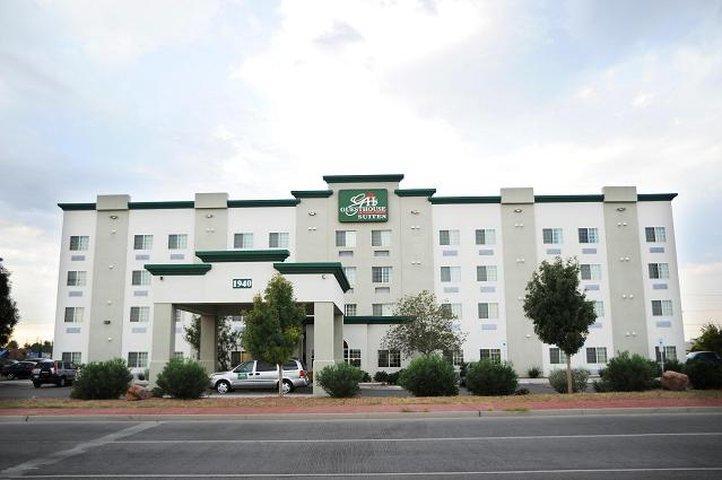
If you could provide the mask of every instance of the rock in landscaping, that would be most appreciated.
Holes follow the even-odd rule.
[[[132,385],[127,391],[125,397],[126,401],[135,401],[148,399],[152,397],[152,392],[149,390],[139,385]]]
[[[689,379],[687,375],[676,372],[670,370],[664,372],[661,378],[661,385],[664,389],[674,391],[682,391],[689,387]]]

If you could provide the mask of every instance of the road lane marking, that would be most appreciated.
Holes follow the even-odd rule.
[[[22,475],[27,472],[38,468],[56,463],[72,456],[83,454],[89,449],[111,443],[130,435],[136,434],[156,426],[161,422],[146,422],[134,425],[92,440],[80,443],[70,449],[54,452],[49,455],[30,460],[21,464],[0,471],[0,478],[14,478]]]

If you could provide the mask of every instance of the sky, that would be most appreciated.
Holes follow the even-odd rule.
[[[321,189],[323,174],[405,173],[404,187],[436,187],[439,195],[497,195],[500,187],[533,186],[537,194],[600,193],[603,185],[636,185],[642,193],[679,192],[673,203],[686,337],[693,337],[704,322],[722,320],[722,1],[391,1],[202,1],[4,0],[0,2],[0,256],[12,274],[13,290],[22,318],[15,335],[21,341],[52,338],[57,286],[61,220],[57,202],[94,202],[96,194],[129,193],[135,201],[192,200],[194,192],[225,191],[234,199],[288,198],[290,189]]]

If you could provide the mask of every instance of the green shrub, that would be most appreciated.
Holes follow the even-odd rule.
[[[527,372],[527,376],[530,378],[539,378],[541,375],[541,369],[538,367],[530,367]]]
[[[685,373],[685,364],[676,359],[670,359],[664,362],[663,371],[661,368],[661,364],[658,371],[660,376],[664,371],[673,371],[679,373]]]
[[[722,365],[714,365],[700,361],[696,361],[692,360],[685,365],[685,373],[688,375],[690,382],[695,389],[717,389],[722,388]]]
[[[415,396],[452,396],[458,394],[457,377],[456,373],[452,364],[439,355],[428,355],[415,358],[408,367],[399,372],[400,374],[398,383]]]
[[[363,370],[361,370],[362,372],[362,378],[361,382],[365,382],[364,383],[373,381],[369,373]]]
[[[553,389],[559,393],[567,393],[567,384],[566,369],[557,369],[550,372],[548,379]],[[588,370],[581,368],[572,368],[572,389],[574,393],[586,391],[587,381],[590,375]]]
[[[164,367],[158,376],[156,383],[159,388],[165,393],[175,398],[188,399],[200,398],[208,387],[209,383],[208,375],[200,364],[194,360],[189,358],[172,358]]]
[[[389,375],[387,372],[383,371],[377,371],[374,375],[373,379],[377,382],[386,383],[388,382]]]
[[[400,383],[400,378],[404,371],[404,369],[401,369],[397,371],[389,374],[388,373],[388,377],[387,382],[391,385],[399,385]]]
[[[89,363],[80,370],[72,386],[71,395],[72,398],[88,400],[95,399],[117,399],[126,392],[132,379],[132,377],[123,359],[117,358],[108,361],[94,362]]]
[[[654,380],[658,371],[658,365],[654,362],[637,354],[631,355],[627,352],[624,352],[611,359],[606,367],[600,374],[602,388],[608,388],[608,391],[640,391],[652,389],[654,386]]]
[[[324,367],[321,371],[316,374],[316,381],[331,397],[351,397],[357,394],[359,390],[359,383],[363,378],[363,372],[358,368],[343,362]]]
[[[474,363],[470,363],[467,370],[466,379],[467,388],[473,393],[477,395],[509,395],[514,393],[518,385],[518,378],[512,366],[508,362],[499,363],[486,359]]]

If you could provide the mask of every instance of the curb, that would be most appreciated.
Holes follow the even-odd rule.
[[[288,413],[266,414],[157,414],[85,415],[0,415],[0,423],[35,422],[64,422],[131,421],[135,422],[154,421],[228,421],[251,420],[266,421],[270,420],[283,421],[351,420],[425,419],[485,418],[514,417],[525,418],[532,417],[595,416],[620,415],[654,415],[677,414],[722,414],[722,407],[641,407],[637,408],[564,409],[557,409],[525,411],[481,411],[477,410],[461,411],[368,412],[338,413]]]

